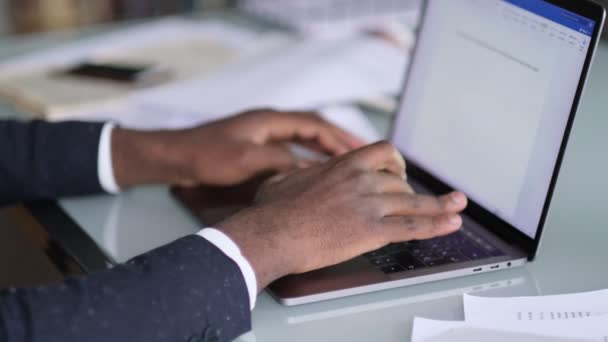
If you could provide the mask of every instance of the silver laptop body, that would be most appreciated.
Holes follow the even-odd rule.
[[[391,141],[403,154],[407,161],[410,181],[417,192],[438,194],[457,189],[466,193],[470,199],[462,231],[447,237],[390,245],[345,263],[310,273],[285,277],[270,286],[271,293],[283,305],[295,305],[521,266],[534,260],[539,247],[547,213],[574,118],[604,21],[604,9],[592,2],[574,0],[430,0],[425,3],[416,47],[402,94],[401,106],[393,123]]]

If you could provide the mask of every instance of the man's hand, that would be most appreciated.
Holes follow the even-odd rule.
[[[388,143],[380,143],[353,152],[320,165],[295,171],[286,176],[279,176],[272,180],[259,192],[256,205],[237,214],[217,226],[235,241],[255,270],[260,291],[275,280],[285,275],[303,273],[339,263],[394,242],[427,239],[452,233],[461,228],[462,220],[459,214],[467,205],[467,198],[461,193],[454,193],[440,197],[415,195],[405,180],[405,163],[398,151]]]
[[[296,142],[323,153],[333,156],[340,155],[362,146],[363,142],[312,113],[279,112],[267,110],[259,110],[244,113],[228,119],[215,122],[187,130],[143,132],[121,129],[115,129],[112,139],[113,162],[117,183],[122,187],[154,183],[166,183],[185,186],[206,185],[235,185],[259,174],[270,172],[283,172],[298,166],[298,162],[285,143]]]

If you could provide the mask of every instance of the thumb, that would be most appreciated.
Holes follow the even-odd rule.
[[[297,166],[297,158],[292,153],[288,146],[284,144],[274,143],[276,144],[256,145],[251,147],[247,154],[247,167],[251,169],[255,172],[271,171],[280,172],[284,172],[294,168]]]

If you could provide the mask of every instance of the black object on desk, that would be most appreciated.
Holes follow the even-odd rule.
[[[62,281],[66,276],[83,274],[105,269],[109,266],[109,260],[88,235],[53,201],[32,203],[24,206],[5,207],[0,209],[0,288],[17,287],[28,287]]]

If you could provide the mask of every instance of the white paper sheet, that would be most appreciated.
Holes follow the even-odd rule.
[[[537,333],[510,331],[505,328],[494,329],[475,325],[471,323],[455,321],[444,321],[432,320],[421,318],[415,318],[412,334],[412,342],[484,342],[488,341],[497,342],[509,342],[513,341],[522,342],[572,342],[577,341],[600,342],[604,342],[604,338],[588,338],[575,336],[567,337],[559,337],[552,335],[544,335]]]
[[[591,339],[565,338],[550,336],[545,336],[514,332],[492,330],[467,326],[450,331],[438,336],[427,339],[425,342],[505,342],[582,342],[596,342]]]
[[[415,317],[413,324],[412,335],[411,342],[424,342],[431,338],[439,336],[459,328],[465,327],[467,323],[460,321],[444,321],[427,319],[425,318]]]
[[[252,108],[269,107],[281,109],[308,109],[343,103],[351,103],[360,99],[378,95],[396,95],[400,90],[407,63],[407,54],[383,40],[365,36],[336,39],[316,39],[299,41],[285,47],[284,51],[260,60],[233,67],[203,80],[195,80],[182,82],[172,85],[140,92],[132,97],[130,107],[170,107],[176,111],[187,113],[200,112],[224,115]]]
[[[573,338],[586,338],[604,342],[608,340],[608,290],[574,294],[532,297],[498,298],[477,297],[468,295],[464,296],[465,319],[467,323],[491,329],[501,329],[516,332],[533,333],[543,335]]]
[[[539,321],[570,321],[576,319],[584,319],[589,317],[608,314],[608,290],[592,292],[558,295],[531,297],[499,298],[493,298],[464,295],[465,320],[469,322],[482,323],[499,321],[504,322]]]
[[[327,121],[331,122],[363,140],[368,143],[372,143],[380,141],[382,137],[377,130],[371,123],[363,113],[363,112],[356,107],[344,105],[346,106],[332,106],[321,109],[321,114]]]

